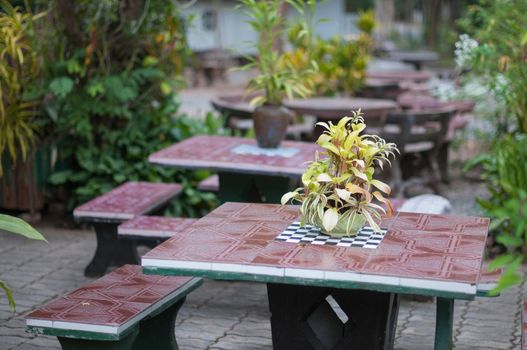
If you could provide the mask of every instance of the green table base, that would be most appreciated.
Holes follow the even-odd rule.
[[[223,172],[218,173],[220,186],[219,191],[219,197],[221,202],[239,202],[262,203],[268,203],[279,204],[283,194],[296,188],[298,184],[298,180],[294,178],[285,176],[271,176]]]
[[[436,316],[435,346],[434,347],[435,350],[451,350],[453,347],[453,343],[452,339],[453,333],[454,299],[438,297],[436,303],[437,303]]]

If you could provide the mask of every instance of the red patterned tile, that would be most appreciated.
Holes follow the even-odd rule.
[[[198,219],[154,216],[139,216],[135,218],[127,221],[118,226],[118,231],[119,235],[124,235],[133,236],[140,235],[146,237],[150,236],[155,238],[162,237],[171,237],[183,231],[191,225],[195,223]]]
[[[328,273],[349,272],[363,275],[371,275],[400,278],[434,280],[448,282],[459,282],[475,285],[478,280],[481,262],[487,231],[488,220],[470,217],[465,220],[461,217],[399,213],[394,217],[383,220],[381,226],[388,228],[388,232],[377,249],[365,249],[353,247],[302,245],[284,242],[277,242],[273,239],[298,217],[298,207],[263,204],[226,203],[193,225],[186,234],[172,238],[147,254],[144,258],[178,261],[206,262],[210,264],[221,262],[256,267],[261,266],[275,268],[278,274],[281,268],[287,276],[288,269],[303,269],[306,277],[310,269],[313,276],[324,276]]]
[[[150,212],[181,192],[181,185],[176,184],[139,182],[127,182],[111,191],[88,202],[78,207],[74,211],[75,218],[88,218],[92,217],[119,220],[125,220]]]
[[[111,326],[121,326],[137,314],[145,310],[191,280],[189,277],[167,277],[151,275],[142,275],[140,266],[126,265],[91,283],[49,303],[45,306],[27,315],[25,319],[56,321]]]
[[[410,213],[403,212],[398,214],[395,228],[403,230],[412,230],[426,232],[441,232],[456,233],[466,235],[481,235],[482,233],[486,234],[489,224],[489,218],[466,216],[442,215]]]
[[[322,246],[307,244],[303,245],[299,244],[279,242],[271,242],[252,262],[251,264],[290,268],[307,269],[314,269],[326,271],[341,271],[360,272],[364,267],[369,255],[368,250],[359,248],[350,248],[331,246],[326,245]]]
[[[294,207],[274,205],[270,206],[259,204],[226,203],[213,211],[205,217],[199,220],[182,233],[170,239],[146,254],[144,258],[151,259],[168,259],[203,262],[213,262],[248,263],[277,236],[277,232],[283,231],[288,224],[297,218],[298,209]]]
[[[254,139],[218,136],[195,136],[153,154],[149,157],[149,161],[156,164],[189,168],[200,168],[225,171],[236,171],[277,175],[301,175],[307,167],[306,162],[313,160],[318,146],[314,143],[291,141],[283,141],[282,147],[299,149],[296,154],[290,157],[259,155],[241,154],[233,153],[232,149],[244,144],[253,145],[257,144]]]

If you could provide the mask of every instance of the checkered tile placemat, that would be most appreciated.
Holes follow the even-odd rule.
[[[381,233],[375,233],[372,228],[368,226],[364,226],[356,236],[352,237],[333,238],[327,235],[321,233],[320,229],[310,225],[307,225],[303,227],[300,226],[300,222],[294,222],[287,227],[288,228],[274,239],[278,241],[293,243],[306,243],[320,245],[333,245],[345,247],[356,247],[372,249],[376,249],[382,240],[388,229],[381,229]]]

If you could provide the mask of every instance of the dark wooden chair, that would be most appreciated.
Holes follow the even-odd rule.
[[[393,173],[392,178],[392,183],[396,191],[396,195],[403,195],[406,188],[418,182],[423,182],[422,179],[415,179],[413,171],[409,174],[403,173],[403,169],[414,169],[406,163],[411,155],[419,155],[423,158],[425,165],[429,168],[430,176],[428,183],[433,189],[435,193],[439,193],[439,183],[441,178],[439,166],[439,154],[442,146],[446,139],[450,119],[455,113],[456,109],[445,109],[447,110],[425,111],[407,111],[393,112],[388,115],[382,134],[387,141],[396,143],[400,151],[400,155],[395,161],[392,168]]]

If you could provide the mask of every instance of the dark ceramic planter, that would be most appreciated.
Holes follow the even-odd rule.
[[[258,146],[264,148],[278,148],[283,140],[284,140],[287,133],[287,128],[290,121],[294,116],[292,112],[283,106],[279,105],[262,105],[254,110],[253,117],[254,129]]]

